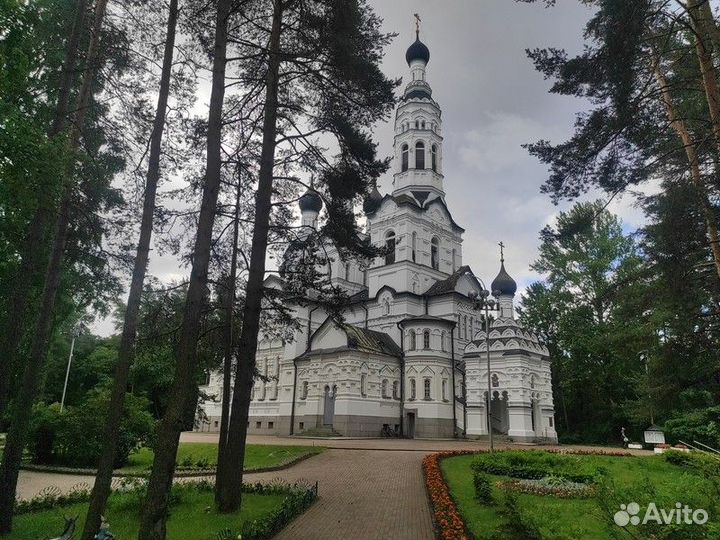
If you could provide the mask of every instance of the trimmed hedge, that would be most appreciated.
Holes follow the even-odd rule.
[[[532,451],[507,451],[490,454],[481,454],[471,465],[473,471],[514,478],[533,480],[539,480],[551,475],[557,476],[573,482],[586,484],[594,482],[597,475],[603,472],[598,469],[590,469],[567,455],[543,453]]]
[[[482,504],[489,505],[493,503],[492,493],[492,489],[489,478],[485,474],[475,471],[473,475],[473,485],[474,487],[475,499]]]

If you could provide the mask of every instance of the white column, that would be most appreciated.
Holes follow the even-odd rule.
[[[535,434],[532,428],[532,411],[530,406],[522,403],[508,403],[509,425],[508,436],[517,440],[531,440],[535,438]]]

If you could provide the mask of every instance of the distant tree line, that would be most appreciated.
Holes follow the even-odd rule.
[[[708,0],[641,0],[635,1],[595,0],[583,3],[590,8],[583,51],[574,57],[557,48],[528,50],[528,56],[543,75],[554,82],[550,92],[583,98],[591,108],[577,115],[573,137],[559,145],[543,140],[526,145],[530,152],[549,166],[549,176],[542,189],[555,201],[576,199],[588,191],[600,189],[608,195],[602,202],[577,204],[541,233],[540,255],[533,267],[547,278],[531,286],[523,297],[523,318],[544,336],[553,354],[556,410],[561,439],[579,441],[618,440],[621,426],[628,425],[637,440],[651,420],[664,425],[672,438],[720,446],[720,239],[720,89],[718,78],[720,35],[717,14]],[[637,232],[623,231],[620,222],[605,209],[613,198],[648,184],[653,195],[638,197],[648,224]]]

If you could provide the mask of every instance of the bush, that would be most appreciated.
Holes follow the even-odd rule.
[[[475,499],[482,504],[489,505],[493,503],[491,483],[485,474],[476,471],[473,475],[473,480],[475,496]]]
[[[506,518],[505,523],[500,528],[501,538],[509,540],[540,540],[543,538],[538,526],[532,518],[522,513],[518,504],[517,496],[511,492],[505,493],[505,501],[503,514]]]
[[[96,467],[104,444],[101,436],[106,423],[109,403],[109,390],[95,388],[88,393],[80,406],[67,408],[61,416],[57,404],[48,405],[38,404],[34,410],[30,443],[29,447],[34,463],[78,467]],[[154,430],[155,422],[147,410],[148,400],[128,393],[125,400],[124,414],[117,442],[115,467],[126,465],[129,454],[141,445],[148,445]]]
[[[577,483],[592,483],[598,473],[596,469],[590,467],[576,456],[555,454],[544,452],[518,451],[509,451],[484,454],[480,454],[472,464],[472,470],[497,475],[515,478],[539,480],[550,475],[558,476]]]
[[[55,445],[57,434],[60,429],[62,418],[59,404],[55,403],[51,405],[39,404],[34,405],[30,425],[28,450],[32,457],[33,463],[44,464],[53,462],[53,452]]]
[[[675,444],[681,440],[692,444],[695,440],[715,448],[720,447],[720,406],[697,409],[682,413],[677,414],[665,422],[664,429],[667,438]]]

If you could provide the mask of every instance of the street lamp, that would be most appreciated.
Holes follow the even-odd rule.
[[[494,451],[494,445],[491,421],[491,415],[490,411],[491,403],[491,372],[490,349],[490,338],[489,340],[490,327],[489,312],[496,310],[497,302],[490,294],[482,281],[478,279],[483,288],[478,295],[474,290],[467,294],[473,301],[473,309],[478,310],[484,310],[485,314],[486,347],[487,365],[487,389],[486,412],[486,418],[489,438],[490,452]]]
[[[70,370],[73,357],[75,341],[78,336],[79,336],[81,329],[80,325],[77,326],[72,329],[72,338],[70,351],[67,366],[66,373],[61,401],[60,408],[60,413],[63,413],[64,405],[68,383]]]

